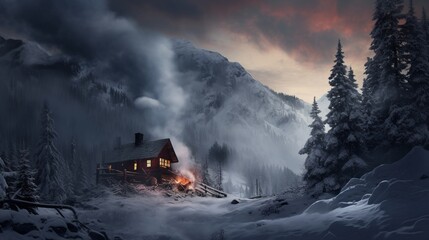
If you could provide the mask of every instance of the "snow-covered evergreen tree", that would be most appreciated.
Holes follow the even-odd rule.
[[[77,194],[82,194],[83,192],[87,187],[88,180],[86,172],[84,170],[81,159],[78,159],[77,162],[74,174],[75,178],[74,183],[74,192]]]
[[[377,88],[378,81],[377,72],[377,67],[372,58],[368,58],[365,67],[365,71],[366,77],[363,81],[362,92],[362,100],[361,107],[362,117],[361,115],[362,121],[362,127],[361,125],[365,147],[365,148],[370,149],[374,149],[378,142],[374,142],[374,132],[376,132],[376,129],[372,129],[377,125],[372,122],[376,121],[371,113],[372,113],[374,105],[374,92]]]
[[[327,154],[325,164],[327,174],[324,180],[325,187],[327,192],[336,192],[352,177],[361,171],[366,165],[364,161],[357,156],[361,153],[360,104],[359,100],[360,98],[352,71],[347,75],[346,67],[344,64],[344,54],[342,50],[341,42],[339,42],[334,65],[329,78],[329,82],[331,88],[327,96],[330,101],[329,112],[327,115],[326,123],[330,125],[330,129],[326,135],[326,150]]]
[[[415,146],[425,144],[428,135],[427,126],[429,111],[429,64],[427,56],[427,46],[424,31],[415,14],[412,0],[410,0],[410,5],[408,13],[406,15],[406,21],[402,28],[403,44],[402,59],[407,67],[407,73],[405,74],[406,82],[405,88],[403,89],[402,100],[398,107],[393,110],[386,122],[387,127],[389,127],[388,137],[393,138],[392,144]]]
[[[228,159],[230,152],[228,146],[225,144],[221,145],[216,142],[215,142],[209,150],[208,158],[209,158],[211,162],[215,162],[216,166],[214,179],[215,187],[222,191],[223,188],[222,184],[223,180],[223,166],[226,162]]]
[[[29,156],[29,151],[25,149],[20,151],[19,156],[19,174],[18,179],[15,185],[15,189],[17,189],[18,193],[16,196],[16,199],[32,202],[38,202],[39,198],[36,185],[34,182],[34,176],[33,170],[30,165]]]
[[[323,122],[319,115],[321,112],[319,108],[315,98],[314,97],[312,108],[310,115],[313,121],[309,126],[311,129],[310,137],[305,144],[305,145],[299,152],[299,154],[305,154],[307,155],[304,166],[305,166],[305,171],[303,177],[303,179],[305,182],[306,191],[310,194],[316,196],[322,194],[325,190],[323,179],[324,179],[326,172],[324,167],[325,147],[325,127]]]
[[[206,159],[202,165],[202,182],[207,185],[211,186],[212,185],[212,181],[210,177],[208,162]]]
[[[216,172],[215,177],[215,188],[219,189],[219,190],[223,191],[223,167],[221,162],[218,162],[217,165],[217,169],[214,171]]]
[[[39,192],[42,199],[53,202],[62,202],[66,197],[66,193],[63,180],[64,173],[60,171],[64,168],[60,165],[64,163],[56,147],[54,142],[57,135],[53,127],[53,120],[51,117],[51,113],[47,104],[45,102],[41,117],[41,137],[36,155],[36,165],[37,169],[36,182],[39,186],[40,190]]]
[[[425,8],[422,8],[422,17],[421,24],[422,30],[424,34],[425,41],[428,51],[429,51],[429,29],[429,25],[426,13]],[[429,52],[428,53],[428,59],[429,57]]]
[[[404,54],[401,46],[403,41],[399,29],[399,22],[403,17],[402,13],[403,4],[403,0],[377,0],[375,12],[373,18],[375,25],[371,33],[372,41],[370,49],[374,52],[374,56],[370,64],[370,70],[367,76],[368,84],[370,87],[372,95],[373,105],[369,123],[370,142],[387,147],[401,138],[400,133],[391,130],[396,129],[395,125],[402,124],[393,116],[401,106],[406,82],[402,73],[405,68],[405,63],[401,58]]]
[[[4,177],[4,174],[6,166],[2,158],[0,156],[0,200],[6,197],[6,193],[8,186],[8,185]]]

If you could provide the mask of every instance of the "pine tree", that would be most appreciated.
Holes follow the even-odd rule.
[[[211,186],[212,184],[212,180],[211,182],[209,171],[208,162],[207,160],[203,163],[202,168],[202,182],[207,185]]]
[[[422,32],[423,30],[425,40],[423,41],[426,43],[426,47],[429,52],[429,22],[428,24],[428,22],[426,13],[425,8],[422,8],[422,18],[421,22]],[[429,54],[429,53],[428,51],[427,54]],[[429,58],[429,55],[428,56]],[[429,62],[429,59],[428,60]]]
[[[19,169],[18,156],[19,154],[16,145],[13,141],[9,141],[8,147],[7,162],[6,169],[12,172],[14,171],[18,171]],[[15,188],[15,184],[9,184],[9,186],[7,189],[7,193],[8,195],[12,195],[18,190],[16,189]],[[17,177],[14,173],[14,175],[8,177],[8,179],[9,183],[13,183],[17,181]]]
[[[3,173],[5,172],[6,166],[2,158],[0,156],[0,200],[6,197],[6,193],[7,191],[8,185],[4,177],[4,175]]]
[[[401,30],[403,41],[402,61],[406,64],[408,70],[405,75],[406,83],[406,88],[403,89],[402,100],[401,104],[391,112],[385,124],[390,128],[387,136],[394,140],[392,144],[413,146],[422,145],[427,141],[428,132],[427,125],[429,110],[429,63],[427,57],[427,50],[425,34],[415,14],[412,0],[410,0],[410,5],[408,13],[406,15],[406,21]]]
[[[391,146],[392,142],[396,142],[401,137],[400,133],[390,131],[401,123],[395,122],[396,118],[392,117],[392,113],[395,114],[402,103],[402,99],[406,83],[404,76],[402,74],[405,68],[405,64],[401,57],[404,56],[401,45],[403,41],[399,29],[399,22],[403,17],[402,13],[403,4],[403,0],[377,0],[375,12],[373,18],[375,25],[371,33],[372,41],[370,49],[374,52],[374,56],[369,66],[367,66],[367,71],[370,70],[367,76],[367,84],[372,95],[373,105],[371,112],[369,130],[370,135],[369,138],[372,143],[387,147]]]
[[[17,182],[15,187],[19,192],[16,197],[16,199],[32,202],[37,202],[39,199],[36,185],[34,182],[34,174],[31,168],[29,159],[29,151],[25,149],[19,152],[19,174]]]
[[[216,185],[215,187],[220,190],[223,191],[223,170],[222,163],[220,162],[218,162],[216,178]]]
[[[368,58],[365,67],[365,74],[368,76],[363,80],[362,93],[362,101],[361,105],[362,119],[362,127],[361,125],[365,147],[367,149],[374,149],[377,144],[373,139],[375,135],[373,133],[378,130],[374,129],[376,120],[372,114],[374,106],[374,92],[377,88],[377,71],[376,66],[372,58]]]
[[[220,190],[224,189],[223,188],[222,186],[223,178],[223,166],[226,162],[229,156],[229,150],[227,144],[219,145],[216,141],[209,150],[209,152],[208,156],[211,162],[215,161],[217,166],[216,165],[217,169],[215,171],[216,175],[215,176],[215,182],[216,186],[214,186]]]
[[[325,146],[325,127],[323,122],[319,115],[321,112],[319,108],[315,98],[314,97],[312,108],[310,115],[312,117],[313,121],[309,126],[311,129],[310,137],[307,141],[303,149],[299,150],[299,154],[307,154],[307,157],[305,161],[305,170],[303,178],[305,182],[306,186],[306,191],[312,195],[316,196],[321,194],[326,191],[323,183],[323,179],[326,172],[324,168]]]
[[[51,113],[47,104],[45,102],[41,117],[41,137],[36,155],[36,164],[37,168],[36,183],[39,185],[41,198],[48,201],[57,202],[62,202],[66,196],[66,192],[64,186],[62,168],[61,164],[64,164],[54,142],[57,135],[53,127],[53,120],[51,117]]]
[[[326,135],[326,150],[327,154],[325,164],[327,173],[324,181],[325,187],[327,192],[338,192],[343,185],[353,176],[359,173],[360,170],[366,166],[365,162],[358,157],[361,150],[361,134],[359,114],[360,104],[359,100],[360,98],[352,71],[349,74],[349,78],[346,76],[347,72],[344,63],[344,54],[342,50],[341,42],[339,42],[334,65],[329,78],[329,82],[331,88],[327,96],[330,101],[329,112],[327,115],[326,123],[330,125],[330,129]]]

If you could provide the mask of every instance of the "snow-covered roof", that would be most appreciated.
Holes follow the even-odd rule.
[[[171,151],[174,156],[171,160],[173,162],[178,162],[177,158],[169,138],[165,138],[167,139],[163,139],[151,141],[144,141],[141,145],[137,146],[133,143],[122,145],[120,147],[116,148],[112,151],[106,152],[104,162],[107,163],[121,162],[125,161],[134,160],[146,159],[159,157],[162,151],[167,145],[171,145]]]

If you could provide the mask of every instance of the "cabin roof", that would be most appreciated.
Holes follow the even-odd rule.
[[[139,160],[144,159],[155,158],[159,156],[164,148],[168,145],[171,145],[171,150],[174,155],[175,159],[172,159],[172,162],[178,162],[177,158],[169,138],[165,139],[150,141],[143,141],[141,145],[137,146],[133,143],[122,145],[118,147],[111,151],[105,153],[105,163],[122,162],[132,160]]]

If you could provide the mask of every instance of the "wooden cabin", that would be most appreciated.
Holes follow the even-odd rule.
[[[171,172],[173,164],[179,162],[170,139],[164,139],[148,141],[144,139],[144,135],[141,133],[135,133],[135,138],[133,143],[122,145],[120,143],[111,151],[105,152],[103,158],[103,165],[109,171],[114,171],[114,170],[132,172],[141,174],[150,177],[155,177],[161,183],[162,179],[171,176],[173,172]]]

